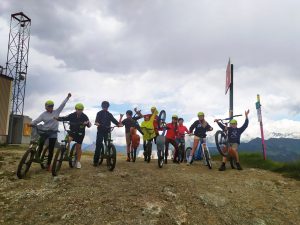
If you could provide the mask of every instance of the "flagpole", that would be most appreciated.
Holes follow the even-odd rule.
[[[229,118],[232,118],[233,116],[233,64],[230,64],[231,68],[230,70],[231,72],[230,76],[231,76],[230,92],[229,97]]]
[[[260,96],[261,95],[257,94],[257,98],[256,107],[257,111],[258,121],[260,124],[261,138],[262,142],[262,146],[263,156],[264,160],[266,160],[266,147],[264,137],[263,125],[262,118],[261,107],[260,100]]]

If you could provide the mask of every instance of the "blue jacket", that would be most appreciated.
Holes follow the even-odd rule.
[[[248,118],[246,118],[244,123],[242,127],[238,128],[236,128],[228,127],[228,131],[229,143],[235,143],[240,144],[240,137],[241,135],[245,130],[248,126],[249,121]],[[222,124],[218,122],[219,127],[223,130],[225,129],[225,126]]]

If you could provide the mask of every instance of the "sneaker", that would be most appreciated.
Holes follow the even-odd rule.
[[[190,166],[191,164],[188,160],[186,164],[188,166]]]
[[[78,161],[76,164],[76,168],[79,169],[81,168],[81,163]]]
[[[166,160],[165,158],[164,163],[167,164],[167,159]]]
[[[51,169],[51,165],[47,165],[46,169],[47,171],[51,171],[52,167]]]
[[[225,171],[226,169],[225,163],[222,163],[222,164],[218,170],[221,171]]]
[[[128,156],[126,160],[128,162],[130,162],[130,158]]]
[[[93,165],[95,167],[99,166],[97,165],[99,164],[94,162]]]
[[[243,170],[240,164],[238,163],[236,163],[236,166],[238,170]]]

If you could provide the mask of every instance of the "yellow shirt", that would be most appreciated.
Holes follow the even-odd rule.
[[[143,134],[144,132],[143,139],[144,140],[150,140],[156,136],[154,128],[153,122],[158,113],[157,109],[151,116],[149,121],[143,121],[140,126],[142,130]]]

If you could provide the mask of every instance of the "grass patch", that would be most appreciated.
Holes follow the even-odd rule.
[[[244,167],[257,168],[267,170],[280,173],[287,177],[293,178],[299,180],[300,180],[300,161],[298,161],[287,163],[277,162],[270,160],[263,160],[262,155],[259,153],[239,153],[240,157],[241,165],[246,166]]]

